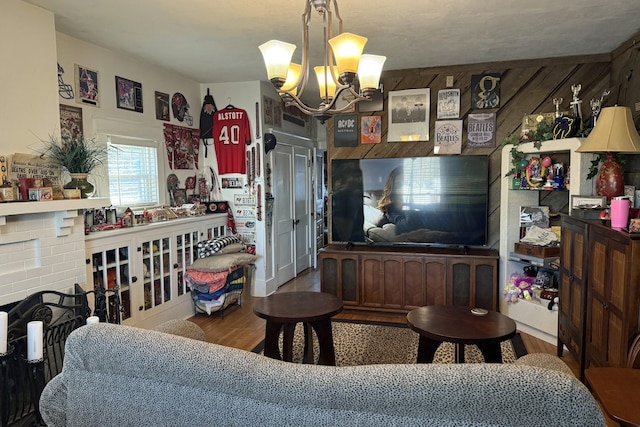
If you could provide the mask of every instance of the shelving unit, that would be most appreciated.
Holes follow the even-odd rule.
[[[540,204],[540,197],[547,190],[512,190],[512,176],[505,175],[511,168],[511,146],[505,146],[502,151],[500,219],[500,274],[499,281],[500,311],[515,320],[520,330],[556,345],[558,321],[558,312],[536,302],[521,300],[517,303],[507,303],[502,296],[502,291],[513,272],[521,272],[524,266],[529,264],[536,265],[532,260],[524,259],[522,255],[513,256],[514,244],[520,240],[520,206],[536,206]],[[584,139],[577,138],[543,141],[540,149],[535,148],[533,143],[524,143],[519,146],[522,152],[529,157],[536,157],[560,155],[568,158],[570,169],[570,185],[568,190],[560,190],[566,199],[567,213],[571,214],[570,203],[573,195],[593,195],[593,184],[586,179],[590,162],[594,155],[575,152]]]

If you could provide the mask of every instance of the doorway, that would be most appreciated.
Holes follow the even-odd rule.
[[[313,241],[315,237],[315,227],[312,227],[312,208],[313,198],[311,188],[311,149],[283,144],[278,144],[274,151],[274,207],[276,279],[278,287],[292,279],[299,273],[312,265]]]

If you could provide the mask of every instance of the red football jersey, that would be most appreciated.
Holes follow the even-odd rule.
[[[246,173],[246,145],[251,144],[251,131],[247,111],[233,107],[227,107],[214,113],[213,134],[214,144],[218,165],[218,174],[237,173]]]

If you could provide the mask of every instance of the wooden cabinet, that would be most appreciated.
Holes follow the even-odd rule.
[[[587,266],[586,262],[588,241],[587,224],[563,215],[562,222],[562,233],[559,278],[559,303],[558,326],[558,341],[557,346],[558,356],[562,356],[564,343],[574,358],[578,362],[581,381],[584,377],[584,365],[585,359],[584,342],[585,336],[587,287],[586,282]]]
[[[588,277],[589,289],[587,298],[586,367],[597,366],[625,367],[629,346],[638,330],[640,275],[640,240],[632,240],[626,233],[610,229],[599,224],[592,224],[589,228],[589,262]]]
[[[481,307],[493,310],[497,309],[497,271],[498,257],[496,251],[476,249],[467,254],[455,249],[412,248],[355,246],[348,250],[338,245],[330,245],[320,251],[321,283],[322,291],[331,293],[343,299],[345,306],[366,310],[406,312],[421,306],[439,304],[463,305],[473,307]]]
[[[558,334],[558,353],[562,354],[562,343],[566,346],[580,364],[580,376],[584,379],[584,369],[592,366],[624,367],[632,340],[638,330],[640,310],[640,241],[632,238],[625,232],[613,230],[597,221],[563,218],[560,276],[560,318]]]
[[[360,299],[358,285],[358,255],[345,251],[328,251],[324,249],[320,251],[321,285],[324,292],[330,293],[342,299],[345,306],[354,305],[359,305]]]

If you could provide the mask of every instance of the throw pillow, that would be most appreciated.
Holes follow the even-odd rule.
[[[240,253],[221,254],[198,259],[188,268],[193,270],[205,272],[214,272],[226,270],[232,267],[255,263],[258,257],[255,255],[240,252]]]
[[[220,252],[221,250],[230,245],[234,244],[243,243],[238,237],[234,236],[223,236],[220,237],[203,241],[197,243],[198,253],[198,257],[201,258],[207,257]]]

